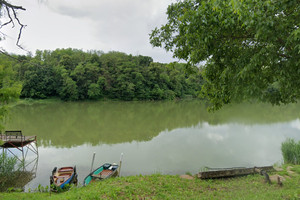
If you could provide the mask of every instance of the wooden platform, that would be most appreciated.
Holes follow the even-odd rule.
[[[257,173],[257,169],[266,171],[270,171],[274,170],[273,166],[266,166],[262,167],[244,168],[236,168],[220,170],[207,171],[203,172],[199,172],[197,175],[197,177],[202,179],[219,178],[225,178],[230,177],[247,175]]]
[[[21,131],[6,131],[5,134],[0,134],[0,140],[2,140],[4,142],[0,147],[5,148],[14,148],[23,147],[33,142],[36,142],[36,136],[23,136]]]

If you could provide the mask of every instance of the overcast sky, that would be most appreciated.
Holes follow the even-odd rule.
[[[74,48],[86,50],[119,51],[129,54],[150,56],[157,62],[168,62],[175,61],[172,57],[172,53],[166,53],[165,49],[153,48],[149,42],[149,35],[154,28],[165,23],[167,6],[177,0],[21,0],[12,0],[11,2],[16,5],[22,5],[27,11],[19,11],[19,17],[22,23],[27,25],[23,32],[20,44],[26,49],[34,53],[36,49],[45,50],[53,50],[59,48]],[[15,45],[17,39],[18,29],[17,27],[8,26],[0,30],[7,35],[5,40],[0,42],[0,46],[9,52],[21,54],[27,54]],[[5,22],[1,17],[1,24]]]

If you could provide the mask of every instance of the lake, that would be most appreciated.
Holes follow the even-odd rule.
[[[124,153],[121,171],[121,176],[158,173],[165,174],[184,174],[188,172],[195,174],[205,167],[219,168],[234,167],[248,167],[270,165],[282,162],[281,143],[287,138],[293,138],[300,141],[300,104],[291,104],[287,106],[276,107],[266,104],[242,104],[227,106],[221,110],[214,113],[208,113],[205,106],[201,101],[193,100],[188,101],[160,102],[115,102],[111,101],[89,102],[41,102],[21,104],[13,107],[10,112],[10,116],[6,121],[6,130],[22,130],[24,135],[37,135],[39,158],[35,161],[36,155],[29,151],[26,159],[28,171],[33,170],[36,176],[25,186],[25,190],[37,188],[40,183],[43,187],[49,185],[49,177],[54,167],[71,166],[76,165],[80,184],[90,171],[93,152],[96,153],[94,168],[106,162],[119,163],[120,154]]]

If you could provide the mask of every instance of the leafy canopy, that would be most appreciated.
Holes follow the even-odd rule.
[[[204,0],[184,0],[169,5],[167,12],[168,20],[166,24],[154,29],[150,35],[150,41],[153,46],[162,47],[169,51],[173,51],[174,57],[186,60],[188,63],[196,65],[202,61],[207,61],[203,70],[203,75],[206,80],[202,88],[202,94],[210,101],[212,109],[217,109],[233,101],[252,100],[258,100],[275,104],[295,102],[299,99],[300,93],[300,0],[294,0]]]
[[[154,63],[151,57],[139,55],[137,56],[128,55],[121,52],[111,52],[105,53],[98,51],[85,52],[81,50],[68,48],[70,49],[58,49],[54,51],[37,51],[35,56],[14,56],[22,62],[16,62],[12,63],[12,67],[15,73],[15,79],[22,81],[21,97],[26,98],[44,99],[45,98],[58,97],[64,100],[69,100],[73,101],[80,100],[114,99],[125,100],[156,100],[185,98],[196,97],[200,91],[202,78],[197,68],[191,68],[196,72],[190,75],[183,70],[186,64],[178,63],[163,64],[159,63]],[[0,62],[9,59],[0,55]]]

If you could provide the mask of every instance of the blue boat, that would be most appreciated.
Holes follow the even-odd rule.
[[[105,164],[99,167],[92,172],[88,175],[85,178],[83,184],[85,186],[94,181],[99,180],[108,179],[106,178],[114,177],[118,175],[118,171],[117,170],[119,166],[118,165],[114,163],[114,164],[105,163]]]
[[[57,167],[54,168],[50,177],[50,184],[52,191],[56,191],[58,187],[59,188],[64,189],[67,184],[73,184],[77,185],[78,180],[77,179],[76,166],[74,167],[62,167],[58,169],[57,168]]]

